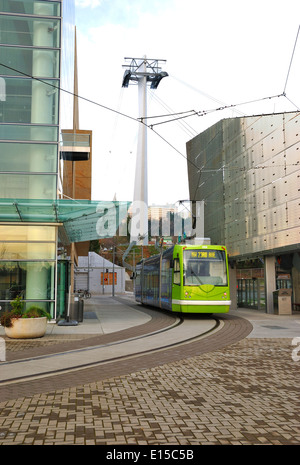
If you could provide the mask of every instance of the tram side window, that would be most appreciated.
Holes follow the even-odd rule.
[[[174,261],[174,284],[180,285],[180,263],[178,258],[175,258]]]
[[[141,273],[138,269],[138,271],[136,271],[135,280],[136,285],[140,286],[141,282]]]

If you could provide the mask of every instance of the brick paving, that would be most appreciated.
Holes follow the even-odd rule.
[[[120,362],[67,374],[0,387],[0,445],[153,445],[251,445],[255,444],[282,445],[300,444],[299,372],[300,362],[293,361],[291,339],[260,339],[246,338],[250,331],[249,323],[245,320],[227,315],[224,319],[224,328],[214,335],[197,342]]]
[[[132,338],[138,337],[169,327],[177,318],[171,314],[150,309],[144,307],[143,312],[151,316],[150,322],[111,333],[103,334],[79,334],[45,335],[42,339],[20,340],[14,340],[4,337],[6,344],[6,360],[9,361],[20,359],[33,357],[37,355],[42,355],[54,354],[60,351],[73,350],[81,349],[87,347],[106,344]],[[129,301],[125,305],[137,307]]]

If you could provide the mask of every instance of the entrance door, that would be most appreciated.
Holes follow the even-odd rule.
[[[238,290],[237,294],[238,300],[238,307],[244,307],[248,308],[259,309],[264,308],[265,304],[265,297],[264,280],[262,279],[250,278],[252,279],[238,279]]]

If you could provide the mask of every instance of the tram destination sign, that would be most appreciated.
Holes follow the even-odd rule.
[[[217,250],[191,250],[189,251],[185,251],[186,254],[189,254],[189,258],[194,259],[201,259],[218,260],[218,261],[223,259],[222,256],[223,251]]]

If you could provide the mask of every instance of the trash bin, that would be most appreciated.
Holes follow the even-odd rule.
[[[274,313],[277,314],[283,315],[292,314],[292,305],[291,301],[292,293],[292,289],[281,288],[273,292]]]
[[[79,295],[75,295],[74,297],[74,301],[70,306],[70,318],[71,320],[75,320],[78,322],[83,322],[83,318],[84,304],[83,300]]]

